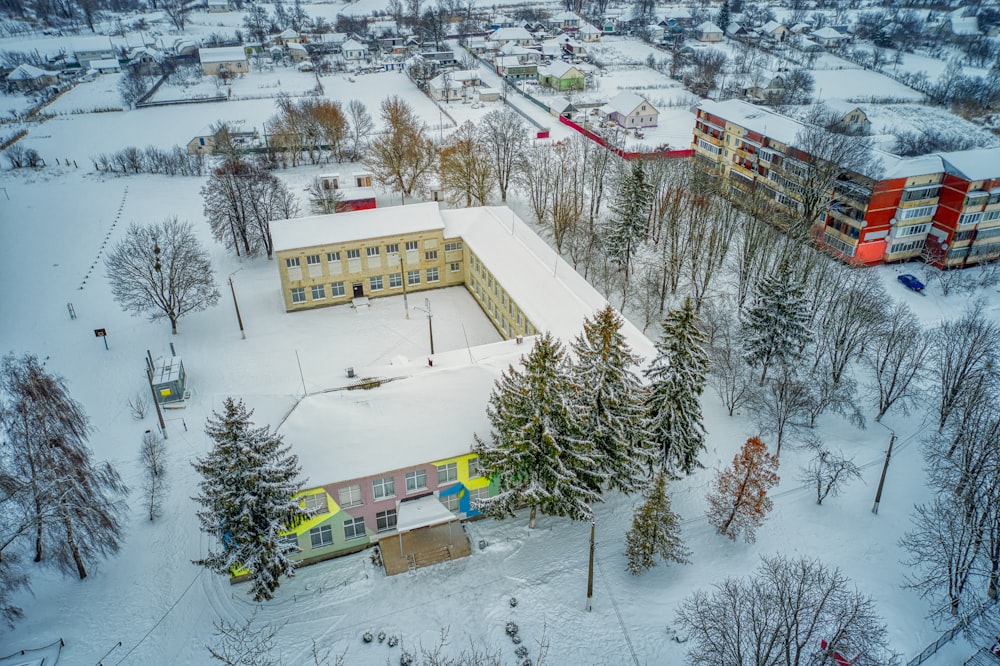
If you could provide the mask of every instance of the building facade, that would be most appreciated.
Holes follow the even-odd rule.
[[[817,240],[839,258],[850,263],[873,264],[921,258],[939,267],[961,267],[1000,258],[1000,149],[991,148],[904,158],[874,150],[876,158],[868,173],[842,172],[825,196],[822,218],[814,231]],[[705,101],[699,105],[692,146],[696,162],[728,183],[728,194],[741,198],[751,191],[777,203],[780,209],[791,215],[802,210],[802,194],[813,157],[794,146],[804,126],[796,120],[738,100],[721,102]]]

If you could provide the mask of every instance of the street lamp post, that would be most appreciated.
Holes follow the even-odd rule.
[[[241,268],[229,275],[228,280],[231,291],[239,327],[242,339],[246,339],[245,331],[237,298],[234,285],[233,275],[243,269]]]
[[[894,431],[879,422],[878,423],[890,431],[890,439],[885,458],[875,498],[872,510],[873,514],[877,515],[879,508],[885,480],[887,473],[894,444],[896,437]]]

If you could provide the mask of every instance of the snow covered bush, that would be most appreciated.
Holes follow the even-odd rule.
[[[363,642],[366,643],[371,643],[374,639],[374,638],[373,634],[369,631],[365,631],[362,636]]]

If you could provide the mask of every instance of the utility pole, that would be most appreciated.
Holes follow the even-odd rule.
[[[592,520],[591,526],[589,555],[588,578],[586,609],[589,613],[592,609],[593,588],[594,566],[595,544],[595,529],[596,521]]]
[[[409,317],[408,298],[406,289],[407,285],[407,276],[404,271],[402,254],[398,255],[399,260],[401,284],[402,284],[404,305],[405,317],[408,321]]]
[[[434,341],[433,337],[432,316],[431,306],[428,298],[425,298],[424,302],[425,304],[428,323],[429,331],[430,351],[433,356],[434,352]]]
[[[892,452],[895,439],[895,432],[890,430],[891,434],[890,440],[885,459],[872,510],[872,513],[877,515],[882,494],[885,480]]]
[[[147,367],[147,376],[152,396],[153,402],[157,415],[161,431],[165,440],[169,438],[166,430],[165,423],[160,404],[157,394],[153,385],[153,368],[151,356],[147,350],[147,358],[148,362]]]
[[[242,339],[246,339],[244,327],[235,291],[232,275],[229,275],[229,286],[230,284],[234,304]]]

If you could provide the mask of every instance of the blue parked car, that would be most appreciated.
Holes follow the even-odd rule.
[[[926,286],[917,278],[911,274],[902,274],[897,277],[898,281],[902,283],[906,287],[917,292],[921,292]]]

